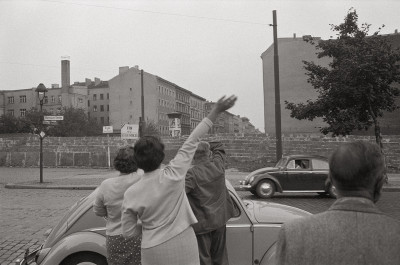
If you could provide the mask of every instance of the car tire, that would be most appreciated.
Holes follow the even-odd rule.
[[[62,265],[75,265],[91,263],[95,265],[107,265],[107,259],[103,256],[99,254],[91,252],[81,252],[72,255],[68,257],[59,264]]]
[[[330,197],[335,198],[337,198],[337,194],[336,187],[334,185],[330,184],[328,189],[328,193]]]
[[[275,184],[270,180],[266,179],[261,181],[257,184],[256,191],[257,196],[261,198],[271,198],[274,194],[276,189]]]

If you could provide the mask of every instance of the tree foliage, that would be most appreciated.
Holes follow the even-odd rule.
[[[144,126],[143,133],[143,135],[148,136],[160,136],[160,131],[159,133],[158,127],[155,122],[151,120],[147,120],[147,121]]]
[[[73,137],[90,136],[102,134],[102,126],[98,124],[94,121],[89,119],[83,109],[78,109],[70,107],[68,108],[64,108],[58,115],[63,115],[65,120],[59,121],[55,124],[49,125],[44,125],[42,122],[42,116],[48,115],[52,115],[51,113],[45,110],[41,112],[34,108],[26,112],[24,117],[17,118],[11,115],[2,115],[0,118],[0,133],[37,133],[43,130],[48,136],[67,137]]]
[[[340,135],[347,135],[356,130],[367,129],[374,125],[377,143],[382,147],[380,132],[379,117],[383,116],[384,111],[393,112],[397,107],[394,100],[399,94],[399,89],[392,85],[400,81],[400,74],[396,65],[400,58],[400,53],[398,49],[393,49],[388,38],[379,34],[381,29],[368,36],[370,25],[365,23],[358,27],[358,16],[355,9],[350,9],[341,25],[331,25],[331,29],[336,32],[337,39],[322,40],[314,44],[317,50],[318,58],[328,57],[332,59],[327,68],[310,61],[303,61],[309,82],[319,94],[317,100],[309,100],[305,103],[292,103],[285,101],[286,106],[291,112],[291,117],[312,120],[320,116],[327,125],[320,130],[325,134],[332,133],[333,136]]]

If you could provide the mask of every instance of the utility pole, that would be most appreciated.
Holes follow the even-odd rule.
[[[139,122],[139,137],[142,137],[144,132],[145,121],[144,107],[144,72],[142,68],[141,70],[141,116]]]
[[[279,71],[279,58],[278,51],[277,28],[277,21],[276,10],[273,10],[273,24],[269,25],[273,27],[274,47],[274,71],[275,93],[275,116],[276,138],[276,157],[278,162],[282,157],[282,146],[281,123],[281,113],[280,94]]]

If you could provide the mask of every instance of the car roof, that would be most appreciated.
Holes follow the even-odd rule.
[[[292,155],[287,155],[283,157],[292,158],[313,158],[325,160],[328,160],[328,158],[320,155],[300,154],[296,154]]]

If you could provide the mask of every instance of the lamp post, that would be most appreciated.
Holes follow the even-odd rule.
[[[39,133],[40,141],[40,183],[43,183],[43,139],[45,136],[45,132],[42,130],[43,126],[43,112],[42,114],[43,101],[45,97],[46,92],[48,92],[48,91],[44,85],[42,84],[44,83],[40,83],[36,89],[35,92],[37,92],[38,100],[39,98],[40,112],[41,116],[40,117],[40,128],[41,128]]]

